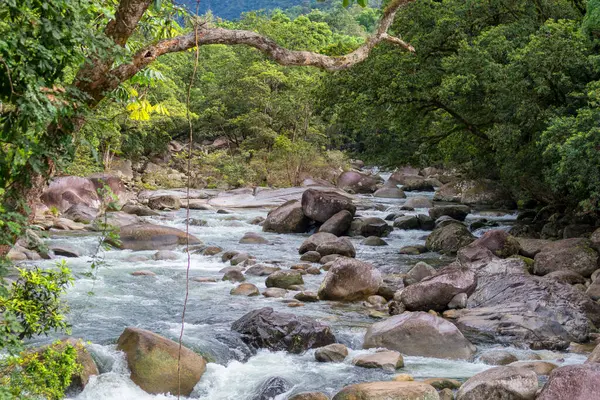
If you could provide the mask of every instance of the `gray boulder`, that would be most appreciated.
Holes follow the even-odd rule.
[[[342,256],[348,257],[352,257],[352,258],[356,256],[356,251],[351,241],[345,237],[341,237],[334,240],[325,242],[320,244],[315,250],[322,256],[327,256],[333,254],[338,254]]]
[[[376,269],[371,264],[357,260],[348,258],[337,258],[331,267],[328,271],[318,291],[319,298],[323,300],[331,300],[350,301],[366,299],[368,296],[376,294],[382,284],[382,280],[381,273]]]
[[[352,200],[345,196],[335,192],[329,192],[312,189],[308,189],[303,193],[301,203],[304,215],[310,219],[319,222],[324,223],[340,211],[344,210],[349,211],[353,218],[357,208],[352,204]]]
[[[586,400],[597,399],[600,392],[600,364],[584,364],[582,365],[570,365],[554,369],[551,373],[547,382],[538,396],[536,400]]]
[[[144,250],[170,250],[175,248],[179,245],[185,245],[188,241],[189,236],[189,245],[201,245],[202,241],[192,235],[188,235],[183,231],[175,228],[151,224],[135,224],[133,225],[127,225],[120,228],[120,242],[118,246],[123,249],[128,249],[137,251]]]
[[[429,209],[429,215],[432,219],[436,220],[443,216],[447,216],[459,221],[464,221],[466,217],[471,211],[469,207],[464,205],[447,205],[443,206],[437,206]]]
[[[333,234],[337,236],[341,236],[345,234],[349,229],[353,220],[353,215],[350,211],[346,210],[342,210],[335,214],[330,218],[326,221],[323,224],[319,229],[319,232],[325,232]]]
[[[466,246],[473,242],[476,238],[469,231],[467,227],[460,223],[451,223],[437,228],[426,238],[426,247],[431,251],[435,251],[448,254],[456,254],[461,248]]]
[[[301,245],[298,250],[299,254],[304,254],[310,251],[316,251],[317,247],[321,244],[328,242],[337,240],[337,236],[331,233],[325,232],[319,232],[312,235],[304,241]]]
[[[559,270],[568,270],[576,272],[585,277],[589,277],[598,267],[598,253],[592,248],[592,244],[590,240],[582,238],[572,238],[549,243],[540,252],[535,255],[534,262],[534,273],[538,275],[544,275]]]
[[[538,387],[538,382],[537,375],[532,371],[515,367],[503,366],[495,367],[475,375],[466,381],[460,388],[457,393],[457,400],[470,400],[495,399],[518,400],[535,400]]]
[[[300,202],[296,200],[291,200],[273,210],[268,213],[267,217],[263,223],[263,231],[267,232],[286,233],[303,233],[307,231],[309,226],[310,221],[304,214],[302,210],[302,206]]]

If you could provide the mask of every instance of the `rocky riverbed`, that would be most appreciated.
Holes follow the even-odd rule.
[[[553,368],[584,363],[592,346],[574,344],[593,342],[600,314],[593,290],[598,255],[589,239],[571,239],[554,242],[516,238],[506,234],[517,222],[517,212],[491,206],[466,206],[434,201],[433,187],[443,183],[406,174],[387,177],[385,186],[368,176],[345,177],[337,189],[317,186],[281,190],[245,189],[224,193],[193,190],[190,203],[191,262],[184,345],[203,357],[204,362],[190,361],[199,377],[189,385],[188,397],[214,400],[288,398],[304,392],[321,392],[304,398],[396,398],[400,399],[569,398],[547,394],[562,390],[559,373],[555,386],[538,393]],[[100,234],[89,231],[86,221],[54,220],[47,243],[59,258],[66,256],[77,280],[66,296],[73,336],[91,342],[87,347],[99,370],[82,389],[72,392],[71,399],[172,399],[174,394],[154,394],[170,384],[167,370],[148,387],[127,352],[146,341],[168,348],[172,345],[149,332],[177,341],[185,292],[187,255],[184,251],[186,216],[184,191],[141,192],[138,199],[154,209],[136,203],[108,218],[121,227],[122,248],[96,251]],[[87,275],[93,255],[103,261],[94,278]],[[57,260],[39,260],[28,262],[49,268]],[[592,383],[598,381],[598,373],[586,369]],[[326,351],[321,348],[333,342],[343,345]],[[13,253],[35,258],[19,247]],[[70,229],[57,230],[57,221]],[[122,332],[129,327],[142,328],[138,331]],[[509,367],[494,367],[518,362]]]

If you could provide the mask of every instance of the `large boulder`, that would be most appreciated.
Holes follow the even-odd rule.
[[[365,299],[369,296],[376,294],[383,283],[381,273],[371,264],[357,260],[348,258],[338,258],[333,263],[320,286],[318,293],[319,298],[323,300],[330,300],[351,301]]]
[[[343,362],[348,355],[348,350],[346,346],[338,343],[334,343],[317,349],[315,352],[315,357],[316,361],[321,362]]]
[[[505,191],[499,184],[493,181],[482,179],[483,180],[451,182],[444,185],[437,190],[434,196],[434,200],[438,201],[455,202],[460,202],[466,204],[489,205],[504,205],[512,202],[510,194]]]
[[[424,278],[419,282],[409,286],[402,291],[401,298],[402,302],[408,311],[426,311],[431,310],[441,311],[446,309],[448,305],[457,294],[464,293],[468,295],[472,294],[477,285],[477,280],[475,272],[466,268],[448,268],[439,271],[436,275]]]
[[[440,252],[440,253],[453,254],[457,253],[461,248],[466,246],[473,242],[476,238],[469,231],[467,227],[460,223],[456,222],[457,223],[450,223],[436,228],[426,239],[426,246],[428,250]]]
[[[397,187],[393,187],[385,186],[376,191],[373,195],[375,197],[382,198],[386,198],[401,199],[406,198],[406,195],[403,190]]]
[[[433,207],[433,203],[429,198],[422,196],[416,196],[408,198],[404,204],[405,207],[416,208],[431,208]]]
[[[376,191],[381,180],[382,179],[371,175],[367,175],[356,171],[346,171],[339,176],[337,180],[337,187],[349,193],[364,194],[368,194]]]
[[[119,338],[117,344],[117,350],[124,351],[128,366],[131,372],[130,379],[145,391],[151,394],[169,393],[174,394],[179,393],[181,387],[181,394],[188,397],[206,370],[206,363],[204,358],[184,346],[181,347],[181,352],[179,352],[179,344],[154,333],[143,329],[127,327]],[[178,366],[180,366],[180,386],[179,383]]]
[[[464,221],[466,217],[471,211],[469,207],[464,205],[445,205],[443,206],[437,206],[429,209],[429,215],[432,219],[436,220],[443,216],[447,216],[454,219],[458,221]]]
[[[353,214],[347,210],[343,210],[333,215],[333,216],[323,223],[323,225],[319,228],[319,232],[325,232],[333,234],[337,236],[342,236],[347,232],[350,227],[353,220]]]
[[[318,246],[324,243],[333,241],[337,240],[337,236],[331,233],[327,232],[317,232],[306,239],[300,246],[298,250],[299,254],[304,254],[310,251],[316,251]]]
[[[120,240],[119,247],[123,249],[128,249],[137,251],[144,250],[169,250],[173,249],[179,245],[185,245],[189,241],[189,245],[201,245],[202,241],[192,235],[188,235],[183,231],[176,228],[151,224],[135,224],[121,227],[119,232]]]
[[[345,387],[334,396],[332,400],[439,400],[440,398],[435,388],[428,384],[421,382],[417,382],[387,381],[382,382],[373,382],[356,384]]]
[[[419,282],[425,278],[429,277],[436,274],[436,269],[424,262],[419,262],[413,266],[406,275],[403,280],[405,287]]]
[[[479,274],[476,291],[469,297],[467,310],[460,310],[456,324],[466,337],[475,343],[501,343],[506,345],[527,346],[534,348],[561,349],[567,348],[570,342],[586,342],[593,326],[600,326],[600,305],[593,301],[584,293],[571,286],[554,281],[525,274],[512,274]]]
[[[295,270],[280,270],[274,272],[267,277],[265,283],[266,287],[270,288],[273,287],[287,289],[291,286],[304,284],[302,276],[300,272]]]
[[[148,203],[149,208],[156,210],[177,210],[181,208],[181,202],[179,197],[172,195],[160,195],[149,198]]]
[[[64,217],[73,221],[81,223],[88,224],[94,220],[97,216],[99,212],[98,209],[90,207],[84,204],[74,204],[68,209],[63,213],[63,218]]]
[[[356,257],[356,251],[351,241],[345,237],[341,237],[334,240],[325,242],[320,244],[315,250],[322,256],[326,256],[334,254],[338,254],[342,256],[349,257]]]
[[[404,181],[402,188],[405,191],[409,191],[432,192],[435,190],[433,185],[430,180],[426,179],[423,177],[406,177]]]
[[[507,366],[498,366],[477,374],[466,381],[460,388],[457,393],[457,400],[471,400],[494,399],[517,400],[535,400],[538,387],[538,380],[535,372],[525,369]]]
[[[375,368],[382,369],[387,371],[394,372],[395,370],[404,366],[404,361],[402,355],[395,351],[379,351],[375,353],[356,356],[352,361],[353,364],[359,367],[368,368]]]
[[[598,399],[600,392],[600,364],[584,364],[582,365],[570,365],[554,369],[551,373],[547,382],[538,396],[536,400],[585,400]]]
[[[345,196],[335,192],[329,192],[312,189],[308,189],[303,193],[301,203],[303,212],[305,216],[312,220],[323,223],[339,212],[343,210],[349,211],[353,217],[357,209],[352,203],[351,199]]]
[[[98,208],[101,203],[94,184],[90,179],[81,177],[71,176],[55,178],[51,181],[48,188],[41,194],[41,201],[49,208],[54,207],[63,213],[72,206],[77,204],[81,204],[93,208]]]
[[[363,217],[359,218],[355,218],[352,222],[349,232],[349,236],[362,236],[366,237],[373,236],[384,237],[388,235],[393,231],[393,227],[389,225],[386,221],[380,218],[376,217]]]
[[[240,333],[243,341],[250,346],[257,349],[264,348],[276,351],[284,350],[293,353],[299,354],[309,349],[321,347],[336,342],[335,338],[329,326],[323,324],[309,317],[286,313],[276,312],[271,308],[266,307],[249,312],[232,324],[232,330]]]
[[[310,221],[303,213],[301,203],[297,200],[291,200],[278,207],[268,213],[267,217],[263,223],[263,231],[267,232],[286,233],[303,233],[307,231],[309,227]]]
[[[519,254],[521,247],[518,241],[504,230],[491,230],[486,232],[479,238],[473,242],[470,246],[480,246],[488,249],[496,256],[505,258],[510,256]]]
[[[576,272],[585,277],[589,277],[598,267],[598,253],[592,248],[592,244],[588,239],[580,238],[572,238],[549,243],[539,253],[535,255],[534,262],[534,273],[538,275],[544,275],[559,270],[568,270]]]
[[[452,323],[441,318],[424,312],[406,312],[399,315],[395,315],[388,319],[374,324],[368,329],[364,339],[363,348],[376,348],[381,347],[398,351],[404,355],[430,357],[449,359],[471,359],[475,352],[475,348]]]

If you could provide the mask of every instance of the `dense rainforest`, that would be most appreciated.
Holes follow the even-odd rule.
[[[98,256],[106,248],[134,250],[112,225],[107,214],[125,209],[110,184],[78,193],[76,201],[94,197],[94,216],[81,226],[55,204],[37,213],[36,207],[51,178],[104,177],[106,173],[136,170],[127,183],[127,191],[141,193],[183,188],[207,191],[192,199],[197,202],[220,191],[239,189],[234,195],[302,186],[307,180],[329,186],[343,173],[356,173],[365,163],[388,171],[406,167],[413,179],[426,167],[462,179],[493,181],[511,198],[505,203],[533,214],[532,223],[573,216],[589,238],[600,217],[600,0],[425,0],[355,1],[273,0],[256,1],[80,0],[7,0],[0,3],[0,277],[0,331],[0,399],[64,398],[75,378],[85,372],[80,362],[83,343],[65,341],[24,352],[28,341],[70,330],[69,312],[61,299],[77,279],[90,279],[93,297],[99,268],[109,262]],[[388,236],[394,228],[433,230],[437,214],[429,198],[425,206],[405,207],[402,211],[430,208],[427,222],[400,213],[396,203],[365,206],[366,213],[392,207],[391,226],[378,214],[365,226],[351,226],[357,208],[350,204],[325,218],[308,215],[302,204],[300,227],[286,230],[262,225],[265,232],[306,234],[324,226],[343,210],[350,220],[335,236]],[[62,254],[77,254],[62,247],[50,250],[39,231],[88,230],[101,239],[87,255],[90,267],[74,275],[63,260],[53,270],[38,266],[15,269],[14,251],[35,262]],[[427,239],[427,246],[402,243],[403,255],[418,256],[429,250],[441,254],[431,262],[439,267],[460,249],[444,252]],[[336,238],[339,248],[318,253],[319,244],[308,243],[315,263],[329,256],[357,257],[353,245]],[[376,287],[368,294],[396,314],[400,293]],[[190,255],[190,222],[207,227],[208,222],[188,216],[173,245],[186,245]],[[384,189],[405,195],[392,174],[391,188],[372,177],[367,191],[347,190],[351,194],[369,194]],[[151,197],[128,214],[159,219],[163,216],[146,207]],[[564,339],[528,343],[532,347],[566,350]],[[224,245],[206,247],[193,237],[199,255],[221,255]],[[511,252],[511,257],[530,268],[537,253]],[[277,237],[259,238],[251,235],[238,243],[282,244]],[[569,283],[592,287],[594,267]],[[256,262],[247,253],[222,254],[227,262],[242,254],[245,268]],[[442,312],[458,292],[441,305],[408,310]],[[174,193],[169,204],[156,208],[169,211],[182,205]],[[476,239],[466,227],[454,228],[470,243]],[[228,229],[232,219],[209,221],[216,227]],[[306,302],[318,301],[294,281]],[[497,222],[481,219],[479,227],[499,226]],[[196,203],[201,211],[214,211],[208,203]],[[502,257],[504,249],[491,249],[490,257]],[[418,283],[405,273],[401,285]],[[586,331],[570,341],[591,340]],[[54,221],[47,226],[40,222],[40,213]],[[175,254],[161,260],[157,252],[153,261],[178,260]],[[471,210],[452,211],[464,220]],[[570,239],[561,224],[559,239]],[[354,301],[360,297],[335,298],[320,299]],[[133,276],[155,276],[143,269]],[[382,318],[371,310],[368,318]]]

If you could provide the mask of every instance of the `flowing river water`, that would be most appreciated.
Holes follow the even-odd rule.
[[[284,399],[296,392],[321,391],[331,396],[344,386],[360,382],[392,379],[393,373],[356,367],[351,364],[353,356],[374,350],[362,350],[362,340],[367,327],[378,320],[371,318],[367,309],[359,303],[345,304],[334,302],[306,303],[304,307],[290,308],[279,298],[233,296],[228,293],[236,284],[222,281],[219,270],[228,265],[221,262],[221,255],[207,256],[192,254],[190,276],[217,278],[216,283],[202,283],[190,280],[184,340],[185,345],[205,355],[209,362],[206,372],[190,397],[212,400],[252,400],[262,381],[275,376],[284,378],[293,384],[293,388],[277,398]],[[150,330],[174,340],[178,338],[184,297],[187,257],[184,251],[178,251],[179,259],[172,261],[153,261],[154,250],[134,253],[148,256],[149,261],[129,261],[132,251],[113,250],[103,251],[104,262],[94,279],[86,276],[99,238],[89,233],[65,234],[53,233],[48,242],[76,247],[83,257],[67,259],[75,277],[75,283],[65,297],[70,308],[69,321],[72,325],[72,335],[90,342],[88,348],[98,365],[101,375],[93,377],[83,392],[72,398],[82,400],[113,400],[176,399],[174,395],[149,395],[131,382],[124,355],[116,350],[115,342],[126,326],[134,326]],[[232,323],[247,312],[267,306],[279,311],[307,315],[331,325],[337,340],[350,348],[350,356],[342,363],[317,363],[314,358],[314,350],[298,355],[263,350],[253,353],[230,329]],[[267,215],[267,209],[235,209],[229,214],[192,210],[190,217],[206,220],[207,226],[190,226],[190,232],[209,245],[217,245],[226,250],[244,251],[256,257],[258,263],[270,262],[284,268],[299,263],[298,247],[308,235],[261,233],[261,227],[250,223],[253,218]],[[416,262],[423,260],[435,266],[447,264],[451,259],[432,253],[417,256],[399,255],[398,250],[403,246],[423,243],[428,232],[416,230],[394,230],[386,240],[390,246],[376,247],[363,246],[358,238],[352,238],[359,259],[371,262],[385,273],[406,273]],[[438,377],[465,379],[490,367],[482,363],[418,357],[405,357],[405,367],[396,372],[412,374],[416,379]],[[185,229],[185,210],[145,218],[151,222]],[[370,201],[380,202],[382,211],[359,210],[357,214],[384,218],[391,210],[396,212],[405,200],[374,199],[369,197]],[[560,365],[583,362],[586,356],[540,351],[539,355]],[[517,215],[478,211],[468,216],[468,220],[483,218],[497,221],[501,226],[509,226]],[[259,232],[273,244],[267,245],[244,245],[237,242],[247,232]],[[317,291],[323,275],[304,275],[306,290]],[[256,285],[261,291],[265,289],[265,277],[247,276],[247,281]],[[157,276],[131,276],[132,272],[143,269],[153,271]],[[39,265],[50,267],[56,261],[42,261]],[[418,209],[405,214],[427,213],[427,209]],[[515,353],[532,351],[512,349]],[[408,196],[433,194],[413,193]]]

